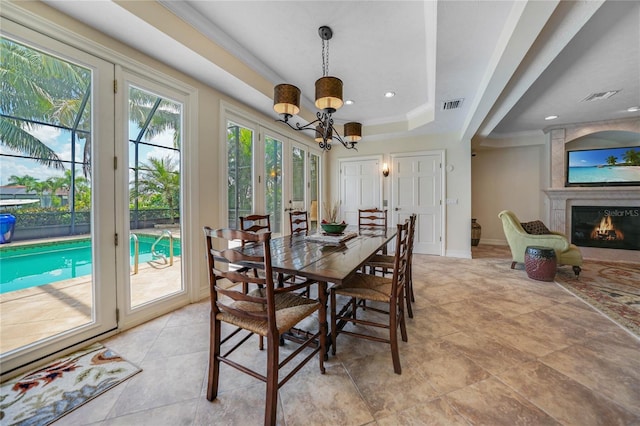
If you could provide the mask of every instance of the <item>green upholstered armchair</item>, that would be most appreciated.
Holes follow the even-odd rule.
[[[556,254],[557,261],[558,265],[571,265],[577,278],[579,276],[583,262],[581,253],[577,246],[570,244],[566,236],[561,233],[550,231],[552,233],[537,235],[527,233],[514,213],[505,209],[497,215],[502,221],[504,232],[512,254],[512,260],[511,268],[513,269],[518,262],[524,263],[525,251],[527,246],[539,246],[553,248]]]

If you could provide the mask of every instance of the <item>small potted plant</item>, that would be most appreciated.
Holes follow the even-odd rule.
[[[324,208],[326,216],[321,223],[322,228],[325,233],[335,235],[342,234],[347,225],[344,221],[340,221],[338,215],[339,210],[340,202],[335,203],[331,204],[324,203]]]

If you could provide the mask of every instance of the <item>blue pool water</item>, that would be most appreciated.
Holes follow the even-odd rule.
[[[0,293],[5,293],[31,287],[38,286],[82,276],[91,275],[92,271],[92,263],[91,242],[89,238],[85,239],[27,245],[12,247],[3,247],[0,251]],[[139,264],[153,260],[151,248],[157,236],[138,234],[139,248]],[[169,243],[168,239],[163,239],[156,246],[156,251],[162,253],[169,258]],[[174,256],[180,256],[180,239],[173,238],[173,245]],[[133,266],[133,242],[131,242],[131,263]]]

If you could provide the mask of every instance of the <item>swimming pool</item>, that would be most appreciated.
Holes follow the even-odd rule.
[[[81,239],[7,247],[3,247],[0,251],[0,293],[5,293],[35,286],[39,286],[86,275],[91,275],[92,271],[91,250],[91,239]],[[150,249],[157,237],[153,235],[137,234],[139,244],[139,264],[154,260]],[[169,241],[165,238],[156,245],[155,250],[169,258]],[[173,256],[180,256],[180,240],[173,237]],[[133,241],[131,241],[131,263],[133,266]]]

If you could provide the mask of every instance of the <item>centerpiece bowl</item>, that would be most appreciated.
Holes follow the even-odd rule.
[[[321,223],[321,226],[324,232],[328,234],[342,234],[345,229],[348,225],[345,223]]]

